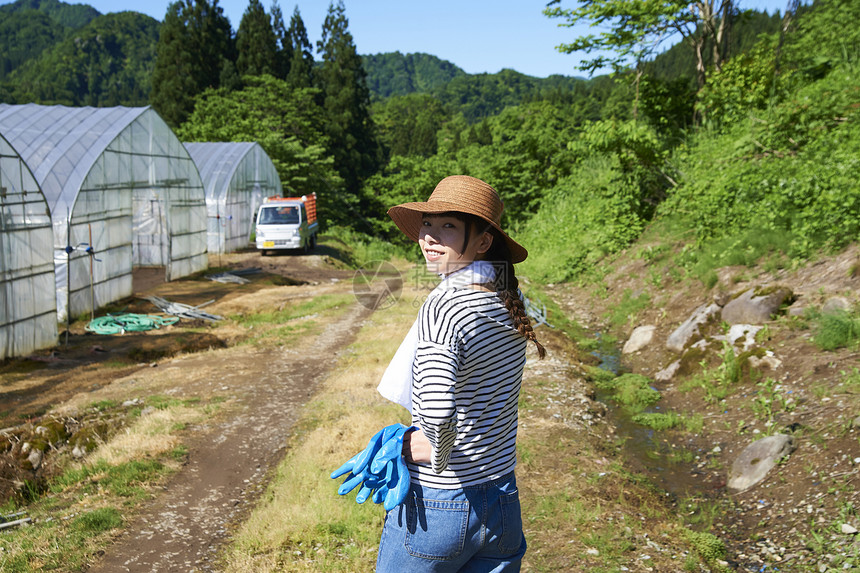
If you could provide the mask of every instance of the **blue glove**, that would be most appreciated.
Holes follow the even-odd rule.
[[[338,489],[339,495],[344,495],[361,484],[355,500],[361,504],[371,497],[375,503],[384,503],[385,510],[389,510],[401,503],[409,489],[410,479],[405,460],[401,454],[403,437],[406,432],[416,428],[400,424],[392,424],[382,429],[373,436],[364,450],[355,455],[331,474],[332,480],[348,473],[347,478]]]
[[[331,478],[334,479],[351,471],[353,475],[358,475],[370,461],[382,445],[384,431],[391,427],[390,426],[382,429],[373,436],[368,443],[365,449],[354,456],[331,474]]]
[[[389,439],[385,441],[373,458],[371,462],[370,469],[371,473],[378,474],[384,470],[385,466],[388,462],[401,456],[402,450],[403,436],[408,431],[416,428],[399,425],[392,434]]]
[[[393,466],[393,476],[388,485],[388,490],[385,497],[384,504],[385,511],[389,511],[403,502],[409,490],[410,484],[410,475],[404,458],[401,456],[391,462]]]

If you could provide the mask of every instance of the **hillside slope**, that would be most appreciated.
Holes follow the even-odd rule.
[[[761,266],[735,266],[718,269],[718,283],[709,289],[696,279],[679,279],[668,250],[656,254],[647,232],[642,240],[616,257],[599,286],[551,285],[545,290],[566,316],[580,323],[588,332],[616,338],[619,352],[636,327],[654,326],[651,342],[635,352],[620,354],[621,371],[644,375],[661,396],[646,412],[677,415],[686,422],[674,429],[656,430],[634,422],[629,411],[615,405],[611,414],[620,431],[626,434],[628,463],[677,496],[685,512],[681,517],[693,529],[710,532],[727,543],[729,564],[743,571],[817,571],[855,567],[859,561],[853,531],[860,526],[856,510],[860,501],[857,485],[860,461],[858,444],[860,404],[860,318],[860,247],[856,243],[839,253],[810,260],[798,268],[767,271]],[[703,325],[680,353],[667,350],[666,340],[700,307],[715,303],[721,308],[749,289],[772,293],[776,287],[787,287],[793,293],[771,319],[744,328],[754,334],[745,349],[742,339],[730,346],[720,340],[729,330],[719,313]],[[778,434],[790,436],[796,449],[768,472],[764,480],[741,491],[727,487],[736,460],[747,446],[763,437]],[[821,319],[828,311],[853,321],[855,332],[845,346],[822,351],[822,337],[827,331]],[[659,372],[680,358],[680,369],[668,380],[656,381]]]

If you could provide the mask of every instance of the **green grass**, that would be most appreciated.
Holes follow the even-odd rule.
[[[852,314],[845,311],[836,311],[819,315],[816,320],[815,332],[812,339],[813,343],[821,350],[830,351],[855,345],[860,338],[860,319]]]
[[[625,289],[619,302],[611,310],[608,317],[613,327],[621,327],[633,320],[640,311],[646,308],[650,305],[650,296],[646,293],[641,293],[637,296],[634,296],[630,289]]]
[[[657,431],[662,431],[679,428],[683,428],[686,431],[695,434],[701,432],[703,425],[703,419],[701,415],[686,416],[672,412],[666,413],[647,412],[634,415],[632,419],[633,422],[639,424]]]

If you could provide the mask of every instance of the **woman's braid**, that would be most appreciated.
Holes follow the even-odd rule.
[[[493,261],[497,269],[496,289],[500,298],[511,316],[514,326],[522,336],[535,344],[538,352],[539,358],[543,359],[546,354],[545,348],[540,344],[532,327],[523,302],[518,289],[518,280],[515,275],[509,255],[502,260]],[[493,243],[499,242],[504,243],[499,236]]]

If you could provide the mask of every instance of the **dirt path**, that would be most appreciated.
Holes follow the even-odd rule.
[[[371,311],[356,303],[336,322],[329,324],[311,341],[304,341],[298,348],[272,349],[223,348],[175,359],[164,365],[160,374],[182,380],[181,394],[207,397],[216,394],[230,396],[230,406],[208,423],[193,428],[187,464],[128,526],[117,541],[89,571],[102,572],[217,571],[214,559],[220,546],[229,539],[231,528],[242,520],[265,485],[267,473],[283,458],[285,444],[300,409],[313,394],[317,385],[335,363],[341,350],[350,343],[361,321]],[[315,273],[315,279],[331,279],[323,273]],[[348,291],[349,285],[345,280],[338,290]]]

